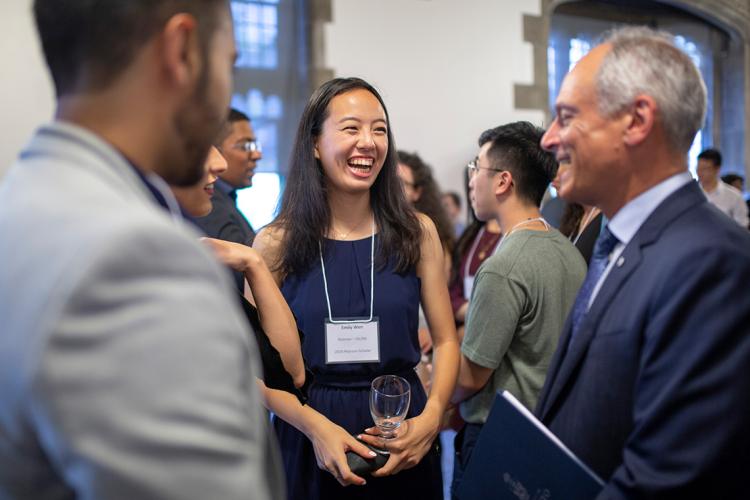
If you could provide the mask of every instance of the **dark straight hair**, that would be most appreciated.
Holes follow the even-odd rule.
[[[556,174],[558,165],[554,155],[542,149],[540,143],[545,131],[526,121],[519,121],[506,124],[484,132],[480,137],[479,143],[480,147],[487,142],[491,142],[491,146],[487,152],[487,156],[493,168],[499,168],[511,172],[515,186],[517,197],[539,208],[545,191]]]
[[[701,159],[711,161],[716,167],[721,166],[722,162],[722,156],[719,150],[712,148],[703,150],[696,159],[701,160]]]
[[[388,259],[393,259],[396,272],[404,273],[418,262],[420,254],[421,227],[416,215],[407,202],[397,172],[397,161],[396,150],[387,110],[382,98],[374,87],[360,78],[338,78],[326,82],[313,93],[302,114],[291,154],[288,179],[282,198],[279,214],[270,226],[283,230],[279,260],[275,266],[284,276],[306,271],[318,256],[318,244],[330,230],[330,209],[328,205],[324,173],[321,164],[314,154],[315,142],[322,132],[323,125],[329,114],[329,104],[336,96],[358,89],[368,90],[379,101],[386,115],[388,147],[383,166],[370,190],[371,205],[379,231],[379,239],[377,265],[382,267]]]

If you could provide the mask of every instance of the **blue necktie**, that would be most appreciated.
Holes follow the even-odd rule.
[[[597,284],[608,264],[608,258],[610,254],[619,241],[609,230],[608,226],[605,226],[597,239],[586,277],[577,296],[572,313],[572,326],[571,335],[568,348],[572,346],[578,333],[580,325],[587,312],[589,302],[593,292]]]

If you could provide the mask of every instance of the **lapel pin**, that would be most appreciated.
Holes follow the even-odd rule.
[[[620,256],[616,263],[617,267],[622,267],[625,261],[624,257],[622,256]]]

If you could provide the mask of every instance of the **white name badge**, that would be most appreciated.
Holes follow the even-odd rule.
[[[328,320],[325,321],[326,345],[326,364],[356,363],[369,362],[378,363],[380,359],[379,352],[379,333],[377,317],[370,321],[354,322],[350,320],[333,323]]]
[[[463,292],[465,301],[466,300],[470,300],[472,290],[475,278],[475,276],[466,276],[464,279],[464,288]]]

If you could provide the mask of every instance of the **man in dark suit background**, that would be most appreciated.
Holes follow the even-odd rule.
[[[213,209],[207,216],[196,219],[197,225],[210,237],[251,246],[255,235],[253,228],[237,206],[237,190],[252,186],[252,179],[257,163],[262,157],[260,142],[257,139],[248,116],[233,108],[229,110],[228,118],[224,133],[216,145],[227,162],[227,168],[216,182],[212,200]],[[244,291],[244,278],[241,273],[233,273],[236,285],[240,291]]]
[[[566,200],[600,207],[610,222],[601,235],[586,279],[567,322],[537,407],[537,415],[565,444],[608,482],[598,498],[748,498],[744,488],[746,466],[750,458],[750,300],[750,236],[711,205],[687,172],[687,152],[705,116],[707,90],[691,59],[675,47],[668,36],[643,28],[628,28],[616,31],[578,63],[565,80],[556,103],[557,115],[541,142],[544,148],[554,152],[562,166],[560,195]]]

